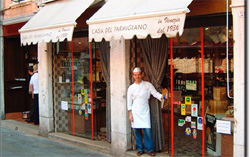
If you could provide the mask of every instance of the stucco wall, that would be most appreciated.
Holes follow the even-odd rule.
[[[38,8],[36,2],[35,4],[35,0],[25,0],[21,2],[17,3],[13,2],[10,0],[4,0],[4,6],[3,4],[4,13],[3,18],[4,20],[12,18],[15,18],[21,16],[27,15],[32,13],[38,11]]]

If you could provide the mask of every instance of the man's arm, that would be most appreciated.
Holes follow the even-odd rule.
[[[134,122],[132,111],[132,104],[133,100],[132,99],[131,88],[129,88],[127,92],[127,107],[129,114],[129,120],[132,122]]]
[[[30,84],[30,89],[32,94],[32,98],[34,98],[34,93],[33,84]]]
[[[134,122],[133,113],[132,115],[132,110],[129,110],[129,118],[131,122]]]

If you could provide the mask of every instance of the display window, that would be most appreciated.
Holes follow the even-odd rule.
[[[167,74],[168,84],[168,90],[171,91],[171,78],[173,88],[171,93],[172,97],[163,108],[163,118],[169,122],[164,128],[165,132],[168,132],[168,151],[174,149],[173,154],[179,156],[202,156],[203,154],[211,156],[219,156],[233,154],[233,126],[232,124],[234,111],[233,102],[233,73],[234,69],[233,60],[233,31],[231,25],[227,30],[227,26],[213,26],[207,27],[185,29],[183,35],[169,40],[169,58],[168,62],[169,68],[169,73],[171,73],[171,67],[173,68],[172,75]],[[173,117],[169,116],[173,111]],[[170,126],[171,122],[175,125]]]
[[[105,94],[106,84],[102,78],[102,76],[100,60],[96,46],[88,43],[88,37],[79,37],[77,38],[73,38],[71,42],[64,41],[54,45],[53,64],[54,100],[55,120],[55,126],[56,132],[62,132],[76,136],[84,137],[92,139],[101,139],[105,140],[106,128],[105,109],[106,105],[105,104],[106,96]]]

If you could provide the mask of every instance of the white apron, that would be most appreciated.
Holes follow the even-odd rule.
[[[133,124],[132,122],[131,125],[132,123],[132,128],[151,128],[150,115],[150,111],[149,107],[148,100],[147,98],[138,98],[133,101],[132,110],[132,112],[134,120]]]

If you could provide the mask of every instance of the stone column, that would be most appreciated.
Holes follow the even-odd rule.
[[[123,38],[119,40],[111,40],[110,43],[111,48],[110,51],[110,79],[111,101],[111,148],[112,154],[116,155],[120,155],[126,152],[126,150],[131,149],[131,128],[130,123],[128,118],[128,114],[126,102],[126,97],[127,89],[129,85],[129,54],[130,56],[129,49],[129,41],[125,41]]]
[[[5,111],[4,94],[4,56],[3,52],[4,54],[3,43],[3,33],[2,16],[4,15],[0,15],[0,111],[1,111],[0,113],[1,117],[0,117],[2,120],[5,119]],[[1,1],[0,4],[0,10],[4,9],[3,8],[3,1]]]
[[[38,63],[39,83],[39,116],[40,120],[39,131],[41,135],[46,136],[47,136],[49,132],[54,131],[53,110],[53,105],[52,88],[53,84],[52,83],[52,44],[50,43],[39,43],[38,46],[38,57],[39,65]]]
[[[231,4],[233,17],[234,47],[234,116],[235,120],[234,131],[234,156],[245,156],[245,123],[245,84],[245,39],[244,41],[245,35],[245,29],[244,31],[245,23],[245,7],[244,0],[232,0],[232,6]]]

